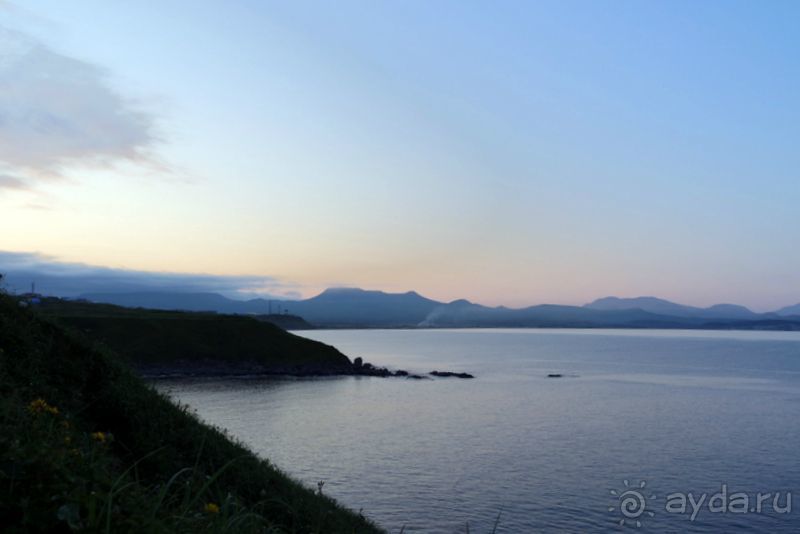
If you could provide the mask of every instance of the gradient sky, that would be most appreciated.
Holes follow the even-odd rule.
[[[582,303],[604,295],[656,295],[696,306],[731,301],[768,311],[800,300],[800,2],[709,1],[337,2],[186,1],[138,2],[30,0],[0,3],[0,251],[42,253],[55,260],[124,269],[270,277],[307,296],[330,284],[419,293],[442,300],[464,297],[487,304]]]

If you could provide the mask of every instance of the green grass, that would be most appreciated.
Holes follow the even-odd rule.
[[[267,370],[295,369],[299,371],[310,369],[331,369],[350,370],[351,361],[333,347],[292,334],[272,324],[249,317],[206,313],[178,312],[125,308],[112,305],[65,301],[51,298],[44,300],[38,308],[42,313],[57,320],[61,324],[77,329],[88,337],[101,342],[139,368],[161,365],[187,365],[211,362],[218,364],[254,364]]]
[[[337,505],[332,499],[297,483],[221,431],[201,423],[194,415],[145,384],[119,356],[72,330],[43,317],[42,313],[20,308],[15,300],[0,294],[0,532],[68,532],[74,530],[94,532],[349,532],[368,533],[381,531],[358,514]],[[127,341],[122,310],[117,318],[102,328],[114,336],[110,346]],[[163,331],[157,323],[183,319],[141,312],[134,320],[142,321],[155,332]],[[244,320],[231,329],[246,333],[257,327]],[[86,312],[72,325],[92,328]],[[196,328],[181,321],[168,327],[173,331]],[[127,355],[159,354],[138,347]],[[220,318],[198,314],[195,322]],[[178,346],[184,338],[179,336],[168,343]],[[220,332],[211,330],[204,343]],[[274,351],[275,358],[287,352]],[[285,349],[302,352],[300,347]]]

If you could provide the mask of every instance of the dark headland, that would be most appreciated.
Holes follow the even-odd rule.
[[[334,347],[290,333],[268,320],[270,316],[225,315],[213,313],[152,310],[42,297],[35,307],[40,313],[82,333],[86,337],[102,344],[121,356],[141,375],[147,377],[214,377],[279,375],[301,377],[340,376],[366,376],[415,378],[419,376],[404,370],[391,370],[356,358],[352,361]],[[473,378],[465,373],[435,371],[429,375],[441,377]],[[291,324],[308,324],[298,317],[290,319]]]

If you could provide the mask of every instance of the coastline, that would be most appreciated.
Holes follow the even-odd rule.
[[[425,374],[414,373],[404,370],[392,370],[367,363],[354,363],[347,366],[312,365],[291,365],[265,366],[256,362],[243,362],[229,363],[221,361],[205,360],[199,362],[195,361],[174,362],[167,364],[133,366],[140,377],[147,380],[207,378],[299,378],[360,377],[399,378],[417,380],[452,377],[466,379],[475,378],[470,374],[461,372],[441,371],[435,370]]]

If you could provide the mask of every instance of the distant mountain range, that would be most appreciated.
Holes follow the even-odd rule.
[[[539,305],[523,308],[489,307],[462,300],[445,303],[426,298],[413,291],[405,293],[389,293],[352,288],[331,288],[312,298],[301,300],[234,300],[215,293],[148,292],[118,293],[95,293],[82,295],[86,300],[135,307],[263,315],[270,313],[292,313],[317,326],[334,327],[504,327],[649,328],[773,329],[778,330],[800,330],[800,304],[769,313],[759,314],[739,305],[720,304],[705,308],[688,306],[653,297],[624,298],[610,297],[602,298],[583,306]]]
[[[775,312],[777,315],[784,316],[800,316],[800,303],[795,305],[785,307]]]
[[[260,298],[242,301],[231,299],[215,293],[145,292],[115,293],[88,293],[79,297],[90,301],[142,308],[248,314],[289,313],[300,316],[313,324],[332,326],[415,326],[424,321],[431,311],[442,303],[423,297],[414,292],[397,294],[346,288],[331,288],[314,297],[303,300],[266,300]]]
[[[731,304],[719,304],[706,308],[693,307],[674,303],[666,300],[653,297],[621,298],[614,297],[605,297],[583,306],[587,308],[597,310],[622,310],[639,309],[657,314],[688,318],[727,319],[755,319],[760,315],[743,306]]]

